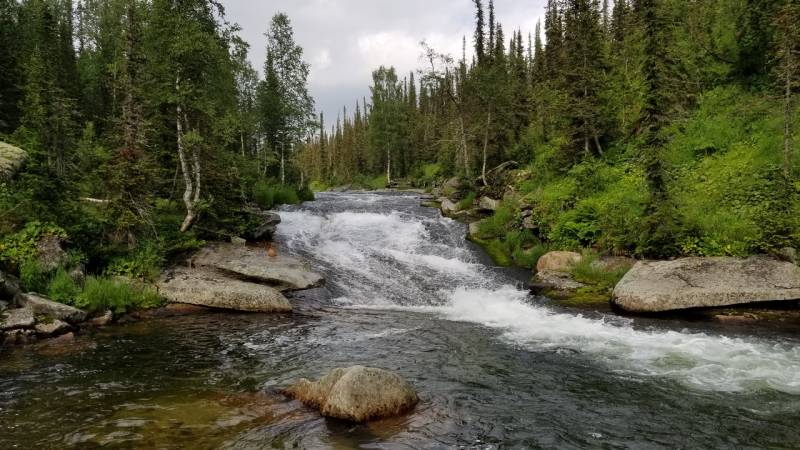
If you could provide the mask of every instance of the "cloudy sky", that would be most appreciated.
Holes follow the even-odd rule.
[[[261,71],[265,57],[265,39],[263,35],[273,14],[280,11],[287,14],[292,22],[297,42],[305,49],[305,58],[311,65],[310,90],[317,103],[317,108],[332,118],[346,104],[349,110],[356,100],[368,94],[372,70],[381,65],[394,65],[401,74],[420,68],[420,41],[425,40],[439,51],[458,56],[461,52],[461,38],[466,35],[470,46],[473,27],[473,9],[471,0],[222,0],[229,21],[238,23],[243,29],[242,36],[251,44],[250,57],[254,66]],[[519,28],[526,34],[534,29],[537,20],[543,16],[546,0],[495,0],[497,15],[507,35],[510,30]]]

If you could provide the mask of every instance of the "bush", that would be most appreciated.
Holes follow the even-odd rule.
[[[18,267],[27,261],[34,259],[37,255],[37,251],[36,246],[40,239],[47,236],[57,236],[64,239],[68,236],[62,228],[52,224],[33,221],[26,224],[24,228],[18,232],[5,237],[0,244],[0,260],[14,267]]]
[[[458,202],[457,206],[459,211],[462,210],[466,210],[471,209],[478,195],[474,192],[469,192],[463,199]]]
[[[48,297],[53,300],[64,304],[73,305],[75,304],[81,292],[81,288],[73,279],[64,268],[58,269],[50,281],[47,293]]]
[[[288,186],[273,185],[264,180],[260,180],[253,185],[253,199],[258,206],[263,209],[271,209],[278,205],[289,204],[297,204],[306,199],[313,200],[313,193],[309,189],[305,189],[299,192],[292,187]]]
[[[272,209],[275,203],[274,194],[274,189],[268,182],[261,180],[254,184],[253,189],[253,199],[258,206],[263,209]]]
[[[590,251],[584,251],[582,260],[572,268],[571,272],[576,281],[587,284],[592,285],[604,290],[608,290],[613,289],[626,273],[630,270],[630,266],[620,266],[610,269],[606,269],[602,264],[598,264],[600,259],[597,253]]]
[[[103,277],[88,277],[84,285],[83,291],[77,299],[74,305],[90,312],[110,310],[117,314],[121,314],[133,309],[144,309],[157,307],[163,304],[163,300],[153,288],[144,285],[135,286],[123,280]]]
[[[23,261],[20,267],[20,281],[25,291],[42,293],[46,292],[49,280],[49,273],[33,258]]]
[[[123,276],[135,279],[142,279],[152,281],[158,277],[165,261],[165,257],[163,253],[163,246],[153,242],[148,242],[140,246],[138,250],[129,255],[112,260],[105,272],[112,276]]]

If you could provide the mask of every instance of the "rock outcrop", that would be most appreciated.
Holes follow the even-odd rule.
[[[625,311],[641,313],[659,312],[694,308],[727,306],[759,302],[800,299],[800,267],[790,263],[766,257],[752,257],[744,259],[720,257],[716,258],[687,258],[670,261],[639,262],[623,277],[614,290],[612,303]]]
[[[441,204],[440,208],[442,212],[442,214],[446,216],[450,216],[456,213],[459,209],[457,204],[447,198],[441,198]]]
[[[85,311],[60,303],[55,302],[45,297],[35,293],[29,293],[25,294],[18,294],[14,300],[19,306],[32,310],[34,314],[75,324],[82,322],[86,319],[87,315]]]
[[[15,296],[21,292],[19,280],[12,276],[0,271],[0,300],[4,299],[9,300],[13,300]]]
[[[250,208],[245,211],[251,218],[254,223],[253,227],[243,236],[250,241],[264,241],[272,239],[277,230],[277,226],[281,223],[281,217],[276,213],[269,211],[265,211],[255,208]]]
[[[320,411],[324,416],[357,422],[361,422],[399,415],[411,410],[418,402],[418,396],[410,384],[399,375],[381,369],[356,366],[336,369],[315,383],[303,378],[284,391],[286,395]]]
[[[292,306],[283,294],[275,288],[228,277],[218,272],[207,269],[176,268],[162,277],[158,284],[160,294],[169,301],[179,303],[249,312],[261,312],[265,313],[288,312],[292,311]]]
[[[193,267],[219,271],[231,277],[246,281],[250,281],[270,286],[280,291],[288,291],[303,290],[321,286],[324,282],[323,277],[312,271],[306,263],[298,259],[278,253],[276,257],[270,257],[265,249],[222,243],[207,246],[197,253],[193,258],[191,263]]]
[[[13,146],[4,142],[0,142],[0,181],[7,180],[14,176],[14,175],[22,166],[27,159],[27,153],[21,149]]]
[[[493,199],[485,196],[480,198],[478,206],[479,209],[485,211],[496,211],[500,207],[501,201]]]
[[[35,323],[35,319],[33,311],[28,308],[19,308],[6,311],[0,317],[0,331],[9,331],[18,329],[31,328]]]

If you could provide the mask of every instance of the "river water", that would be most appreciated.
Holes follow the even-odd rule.
[[[437,210],[420,207],[418,197],[408,194],[320,194],[317,201],[283,210],[277,249],[307,257],[328,279],[327,287],[294,295],[294,315],[208,313],[160,318],[109,328],[81,336],[71,346],[42,346],[0,350],[0,448],[285,448],[723,448],[800,446],[800,346],[795,329],[739,327],[668,319],[629,319],[606,312],[573,310],[527,294],[518,271],[492,268],[482,253],[464,240],[466,226],[441,217]],[[300,377],[319,377],[334,368],[357,363],[398,371],[416,387],[422,400],[414,412],[402,417],[358,426],[331,420],[277,394],[279,388]]]

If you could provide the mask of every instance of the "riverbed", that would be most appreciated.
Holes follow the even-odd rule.
[[[525,272],[492,267],[485,254],[465,240],[466,225],[441,217],[438,210],[420,207],[416,195],[392,193],[324,193],[315,201],[283,210],[276,245],[278,251],[304,256],[328,281],[324,288],[298,293],[291,299],[296,311],[288,316],[210,312],[161,318],[111,327],[80,336],[73,343],[0,350],[0,448],[89,448],[100,446],[131,448],[455,448],[656,448],[795,447],[800,444],[800,343],[796,330],[776,327],[746,327],[673,319],[631,319],[605,311],[570,309],[524,290]],[[358,425],[322,418],[316,412],[278,395],[278,389],[300,377],[316,378],[335,368],[357,363],[398,371],[416,387],[422,401],[414,411],[399,418]]]

